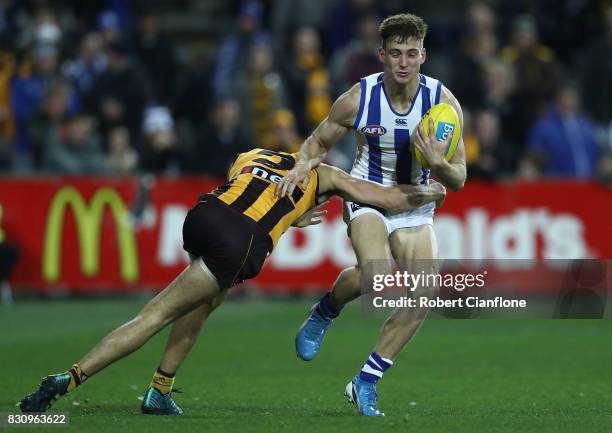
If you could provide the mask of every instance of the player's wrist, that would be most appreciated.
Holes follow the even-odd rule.
[[[296,168],[298,169],[309,168],[311,163],[311,159],[310,158],[308,159],[300,159],[296,162],[295,167]]]

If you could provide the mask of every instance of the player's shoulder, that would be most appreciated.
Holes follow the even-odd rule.
[[[367,91],[368,88],[382,81],[383,74],[379,72],[363,77],[350,88],[339,97],[338,101],[342,100],[344,102],[351,105],[356,105],[358,106],[361,100],[362,93]]]
[[[361,95],[361,88],[358,82],[352,87],[338,97],[334,103],[330,114],[330,118],[340,123],[344,124],[351,125],[356,117],[359,110]]]
[[[356,83],[348,90],[342,94],[338,97],[337,102],[345,106],[350,106],[359,105],[360,100],[362,91],[360,83]]]
[[[450,89],[443,85],[442,84],[441,91],[440,102],[449,104],[453,106],[457,111],[461,110],[461,108],[460,104],[458,100],[455,96]]]
[[[332,108],[332,117],[335,119],[340,119],[352,125],[357,116],[364,101],[364,97],[369,88],[382,81],[383,73],[376,73],[362,78],[349,89],[338,97]]]

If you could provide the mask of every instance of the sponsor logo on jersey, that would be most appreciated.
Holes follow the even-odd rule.
[[[282,176],[267,170],[262,167],[256,166],[247,166],[242,169],[241,174],[248,173],[266,180],[268,180],[274,183],[279,183],[282,178]]]
[[[408,124],[408,120],[403,118],[396,118],[395,120],[395,124],[399,126],[407,126]]]
[[[368,125],[361,128],[361,132],[365,135],[366,135],[374,137],[378,137],[383,135],[387,132],[385,127],[378,125]]]

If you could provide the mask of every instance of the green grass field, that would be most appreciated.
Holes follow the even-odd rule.
[[[318,358],[308,364],[296,358],[293,347],[294,333],[304,319],[309,302],[229,302],[212,316],[192,353],[178,374],[176,386],[185,392],[175,396],[187,413],[181,417],[150,417],[139,414],[139,399],[158,363],[167,332],[162,332],[136,353],[95,376],[75,392],[57,401],[51,410],[69,412],[71,424],[51,431],[90,432],[274,432],[371,432],[603,432],[612,429],[612,321],[512,320],[452,320],[430,319],[379,385],[380,408],[388,415],[383,419],[361,418],[342,396],[344,386],[360,367],[373,346],[381,321],[362,317],[359,308],[347,308],[329,334]],[[0,308],[0,363],[5,391],[0,394],[0,412],[16,411],[15,403],[38,384],[41,376],[66,370],[111,329],[131,318],[144,301],[90,301],[66,302],[26,302]],[[13,429],[20,432],[47,430],[38,427]]]

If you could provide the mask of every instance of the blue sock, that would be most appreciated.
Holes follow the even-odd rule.
[[[321,299],[317,305],[316,309],[319,315],[328,320],[331,320],[335,318],[339,315],[341,311],[344,307],[344,305],[337,307],[333,305],[330,299],[330,294],[328,291]]]
[[[372,352],[368,358],[362,369],[360,373],[360,379],[363,381],[376,384],[378,380],[382,378],[384,372],[393,365],[393,361],[389,359],[382,357],[375,352]]]

